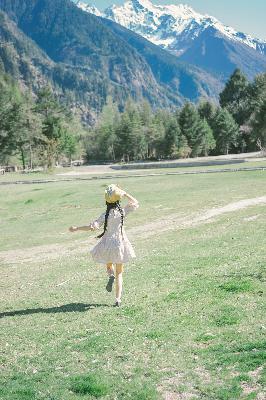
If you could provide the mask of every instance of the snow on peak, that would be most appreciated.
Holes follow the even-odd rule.
[[[252,36],[237,31],[233,28],[225,25],[212,16],[199,14],[186,4],[154,5],[151,0],[127,0],[121,5],[113,5],[109,7],[102,13],[95,7],[87,4],[81,1],[77,1],[77,6],[88,12],[110,19],[127,28],[141,35],[155,44],[178,53],[182,53],[189,41],[192,41],[208,28],[212,27],[230,39],[243,43],[261,52],[266,52],[266,42],[258,39],[254,39]]]
[[[103,16],[103,14],[94,6],[87,3],[85,3],[82,1],[77,1],[75,4],[82,10],[95,15],[98,16]]]

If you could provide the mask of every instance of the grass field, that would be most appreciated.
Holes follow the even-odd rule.
[[[0,248],[1,291],[0,400],[84,400],[94,399],[171,400],[204,399],[209,400],[266,399],[266,327],[265,308],[266,233],[265,171],[134,178],[123,179],[115,181],[139,199],[141,206],[137,212],[129,216],[126,225],[128,234],[135,247],[138,258],[125,269],[123,308],[112,308],[114,297],[105,291],[106,277],[104,268],[93,264],[87,251],[96,241],[94,233],[69,234],[67,229],[70,225],[87,223],[103,211],[103,191],[108,181],[79,181],[32,185],[9,185],[0,187],[0,219],[1,225]],[[242,200],[259,198],[264,201],[243,202]]]

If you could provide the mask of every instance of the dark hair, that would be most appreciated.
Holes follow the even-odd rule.
[[[108,220],[109,214],[111,209],[115,209],[119,210],[121,217],[121,234],[123,234],[123,230],[124,214],[119,201],[118,201],[114,203],[110,203],[106,202],[107,209],[106,209],[104,227],[104,232],[98,236],[96,237],[98,238],[102,238],[105,233],[107,229]]]

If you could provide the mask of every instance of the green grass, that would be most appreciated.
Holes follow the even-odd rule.
[[[89,375],[79,375],[81,376],[76,376],[72,378],[72,382],[70,386],[70,390],[74,393],[82,395],[90,395],[96,398],[99,398],[107,395],[110,390],[110,389],[101,376]]]
[[[2,187],[0,194],[0,217],[2,234],[0,238],[1,301],[1,355],[0,400],[55,400],[104,399],[161,400],[168,393],[185,398],[213,400],[259,399],[265,397],[265,331],[265,291],[266,205],[254,206],[217,217],[211,223],[161,232],[159,224],[156,234],[148,238],[140,234],[130,235],[139,258],[125,268],[123,308],[112,308],[114,297],[105,291],[106,276],[103,268],[94,265],[86,252],[86,239],[96,235],[83,233],[74,236],[67,232],[67,227],[72,224],[87,223],[101,212],[102,193],[106,182],[92,181]],[[117,181],[140,200],[141,208],[127,219],[127,229],[160,220],[172,214],[182,217],[243,199],[265,195],[265,171],[228,174],[171,177],[132,179]],[[32,258],[27,258],[30,247],[47,245],[43,253],[38,250]],[[48,260],[45,252],[57,252],[57,246],[61,249],[58,256]],[[84,251],[73,251],[80,246]]]
[[[252,290],[252,282],[249,280],[244,280],[238,279],[240,280],[231,280],[224,283],[220,285],[220,288],[225,291],[228,292],[235,293],[246,292]]]

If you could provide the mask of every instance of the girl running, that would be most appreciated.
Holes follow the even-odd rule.
[[[116,283],[116,299],[115,306],[119,307],[121,304],[122,289],[123,281],[123,264],[127,263],[131,260],[136,257],[132,246],[126,235],[124,227],[124,221],[128,214],[139,207],[138,201],[129,194],[124,191],[116,185],[109,185],[105,191],[106,211],[97,219],[88,225],[79,227],[73,226],[69,228],[71,232],[80,231],[91,231],[98,230],[103,224],[104,226],[103,233],[98,236],[100,240],[91,251],[92,257],[95,261],[106,265],[107,271],[109,278],[106,288],[108,292],[112,291],[114,280]],[[120,202],[124,198],[128,198],[128,204],[122,209]]]

